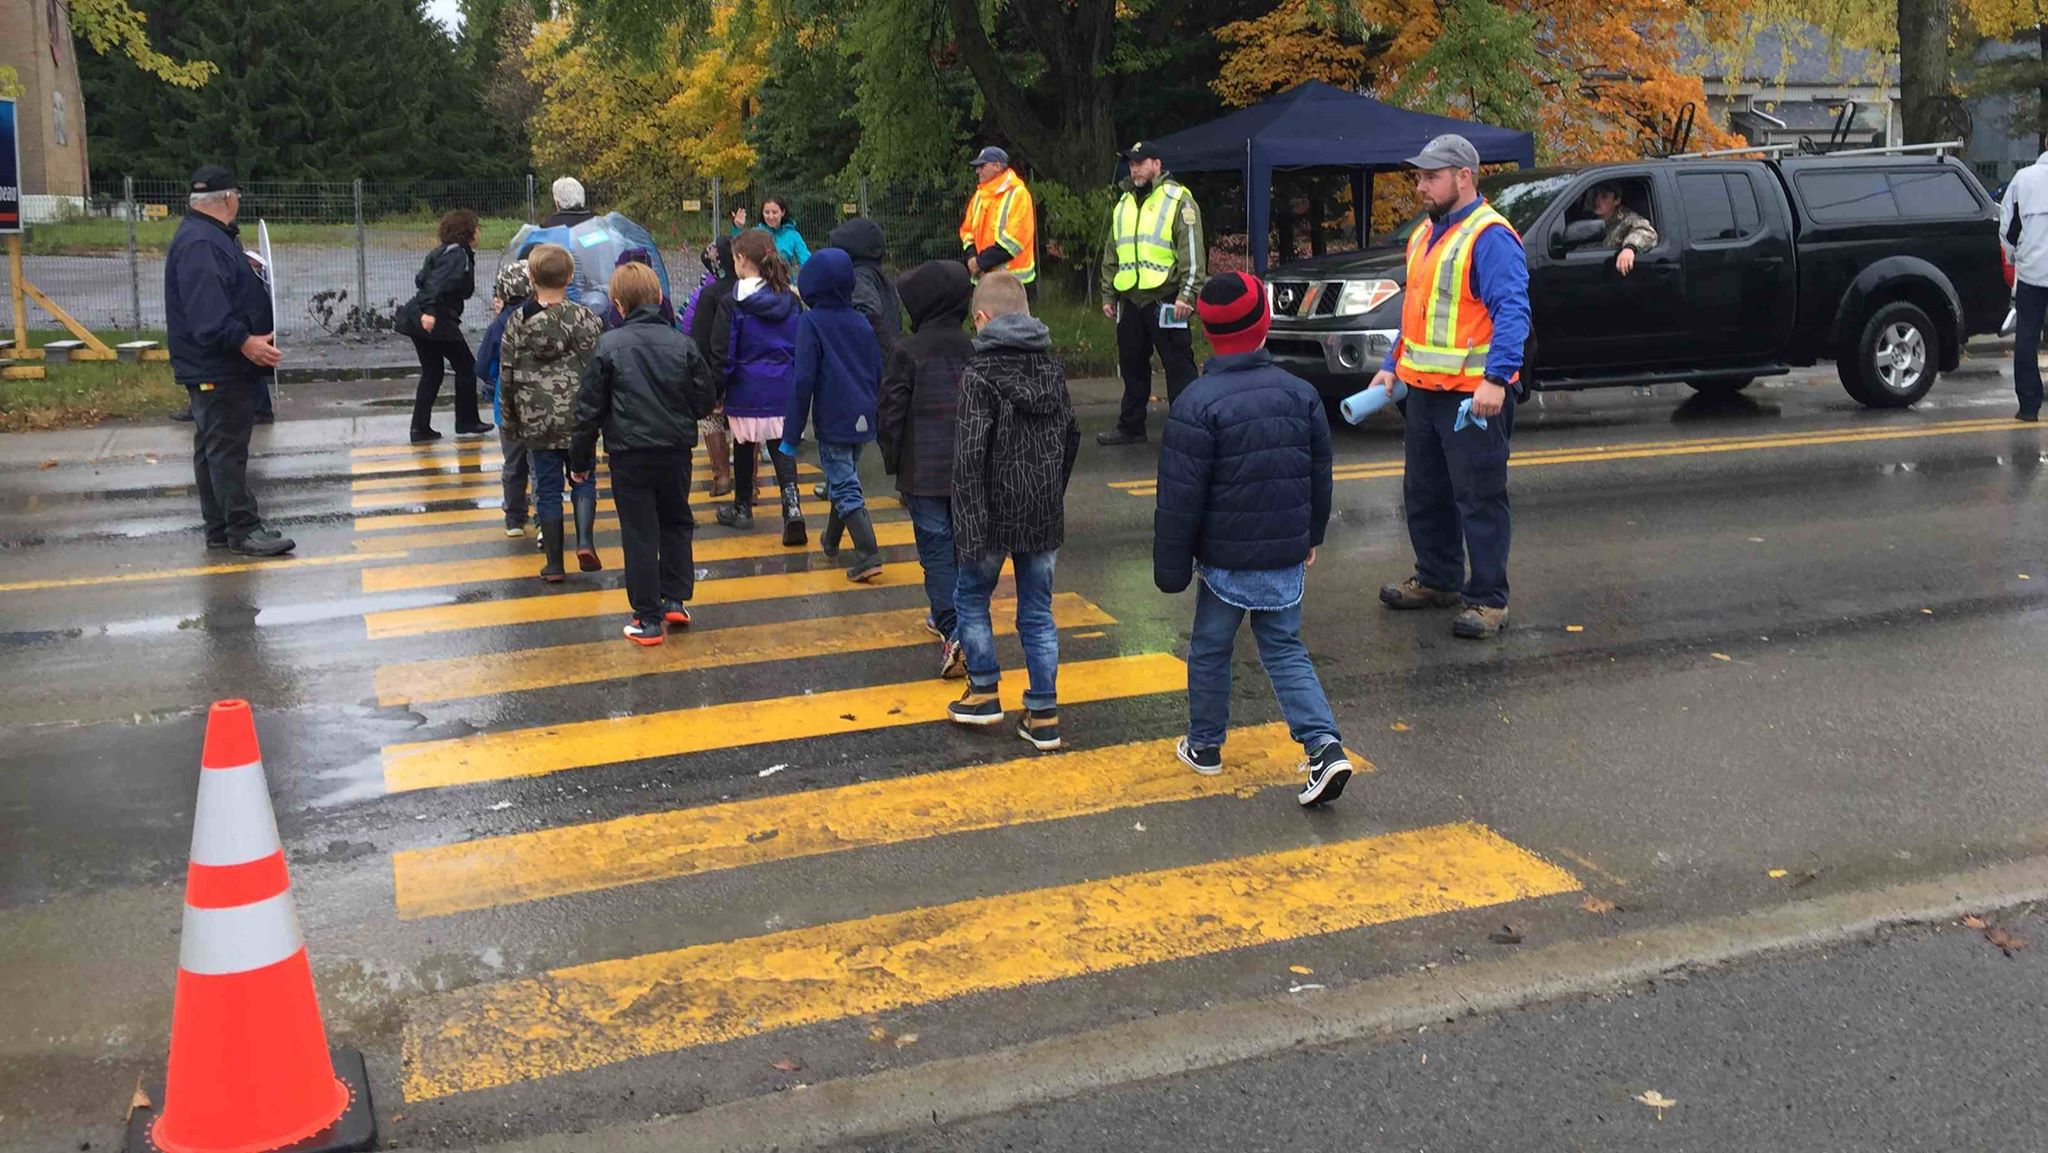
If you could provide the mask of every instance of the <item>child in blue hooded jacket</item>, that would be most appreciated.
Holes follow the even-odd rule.
[[[827,249],[814,254],[798,273],[797,290],[808,308],[797,327],[790,409],[786,412],[779,452],[794,457],[807,423],[815,424],[821,466],[826,476],[831,507],[821,547],[827,557],[837,557],[842,531],[852,539],[856,555],[847,572],[850,581],[870,581],[882,571],[879,550],[857,473],[861,447],[877,439],[877,408],[881,363],[872,327],[852,306],[854,275],[851,258],[843,250]]]

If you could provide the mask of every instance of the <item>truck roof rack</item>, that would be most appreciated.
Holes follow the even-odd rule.
[[[1665,159],[1678,160],[1718,158],[1754,154],[1762,154],[1766,156],[1774,156],[1798,149],[1798,144],[1774,144],[1772,145],[1752,145],[1670,155]]]
[[[1670,155],[1664,159],[1681,160],[1721,158],[1759,154],[1774,158],[1790,153],[1824,157],[1852,157],[1930,153],[1940,156],[1965,147],[1962,140],[1950,140],[1941,142],[1851,149],[1823,149],[1805,153],[1801,152],[1811,142],[1745,146]]]
[[[1964,147],[1964,142],[1960,139],[1940,142],[1831,151],[1824,154],[1831,157],[1910,154],[1928,152],[1938,155],[1946,155],[1948,151]]]

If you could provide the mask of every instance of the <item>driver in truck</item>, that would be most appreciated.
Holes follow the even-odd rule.
[[[1607,247],[1619,250],[1616,260],[1616,271],[1626,277],[1631,271],[1639,253],[1646,252],[1658,243],[1658,234],[1648,220],[1625,205],[1621,190],[1613,184],[1601,184],[1591,193],[1594,214],[1607,224],[1604,241]]]

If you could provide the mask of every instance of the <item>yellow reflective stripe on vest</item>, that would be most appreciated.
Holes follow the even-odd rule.
[[[1470,348],[1418,344],[1404,340],[1398,363],[1419,372],[1468,376],[1483,376],[1490,344],[1475,345]]]
[[[1426,346],[1449,347],[1455,344],[1461,307],[1470,276],[1470,265],[1478,234],[1485,226],[1505,220],[1483,201],[1444,241],[1447,250],[1439,257],[1425,340],[1421,342]]]
[[[1176,182],[1159,186],[1140,207],[1133,192],[1127,192],[1119,202],[1113,216],[1118,267],[1112,286],[1118,291],[1140,290],[1147,291],[1163,285],[1174,267],[1175,255],[1172,245],[1173,221],[1187,190]]]

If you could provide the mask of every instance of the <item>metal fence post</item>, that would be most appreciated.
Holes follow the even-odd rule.
[[[869,188],[868,176],[864,173],[859,177],[858,198],[858,204],[860,215],[870,217]]]
[[[535,177],[530,171],[526,176],[526,221],[530,224],[536,223],[535,194]]]
[[[724,219],[724,213],[722,201],[722,177],[714,174],[711,185],[712,217],[712,232],[714,240],[718,234],[719,222]]]
[[[363,180],[355,178],[352,185],[355,232],[356,266],[356,304],[358,309],[368,310],[366,244],[366,233],[363,203]]]
[[[139,333],[142,326],[140,309],[139,259],[137,245],[137,225],[138,207],[135,202],[133,175],[123,175],[123,203],[126,220],[126,251],[130,281],[131,313],[131,327]]]

